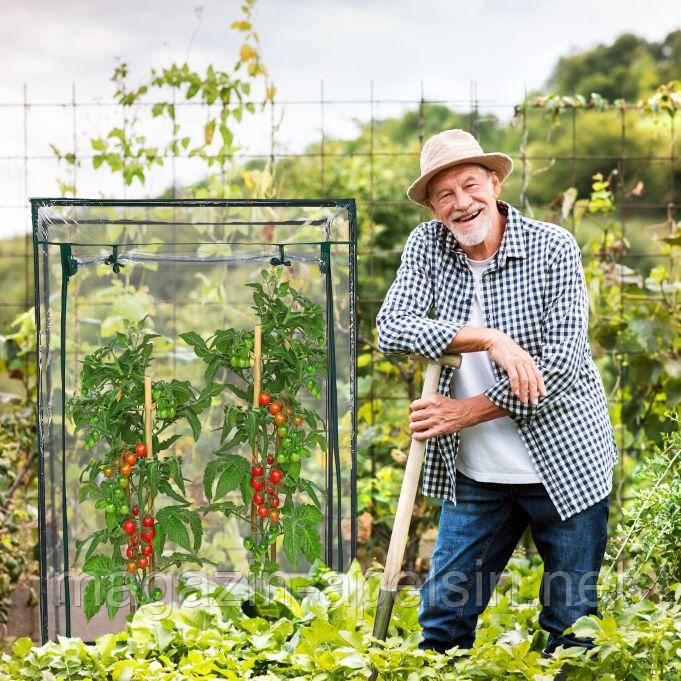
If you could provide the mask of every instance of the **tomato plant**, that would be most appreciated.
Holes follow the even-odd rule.
[[[293,288],[279,269],[261,270],[262,282],[246,284],[253,289],[253,306],[261,326],[262,352],[262,387],[257,389],[254,382],[253,357],[249,354],[254,346],[253,331],[233,329],[218,330],[206,340],[194,332],[181,335],[206,364],[204,391],[212,391],[216,385],[228,388],[242,402],[225,406],[219,447],[213,460],[206,465],[203,480],[206,497],[210,503],[205,511],[219,511],[250,522],[249,512],[253,503],[256,507],[254,530],[244,541],[244,547],[252,553],[251,571],[254,576],[271,574],[280,566],[267,558],[269,546],[283,533],[283,548],[291,564],[297,566],[301,551],[310,562],[321,556],[321,542],[316,526],[323,520],[320,499],[325,491],[301,474],[301,460],[309,458],[317,444],[326,452],[326,421],[315,410],[303,407],[300,392],[305,391],[315,399],[321,396],[321,381],[326,373],[326,348],[323,309]],[[246,443],[253,453],[251,460],[232,451]],[[227,494],[239,488],[242,503],[225,500]],[[294,496],[302,492],[312,503],[294,504]],[[222,384],[214,383],[220,371]]]
[[[194,440],[198,439],[201,429],[198,415],[210,405],[211,398],[219,392],[213,384],[199,394],[188,381],[156,381],[151,394],[156,397],[156,418],[152,423],[152,456],[148,456],[144,435],[144,406],[145,374],[152,368],[153,340],[159,334],[145,333],[141,322],[126,322],[125,333],[118,332],[111,340],[85,357],[79,377],[81,388],[68,402],[68,411],[77,431],[84,432],[86,448],[95,450],[81,471],[79,501],[94,500],[96,508],[104,511],[104,527],[76,541],[76,561],[84,550],[83,571],[93,577],[84,591],[85,614],[88,620],[106,604],[111,619],[120,607],[123,586],[127,586],[140,605],[153,599],[153,573],[186,563],[202,565],[204,561],[198,555],[202,537],[200,516],[187,499],[181,457],[176,455],[157,456],[169,448],[183,434],[163,435],[173,424],[183,421],[190,427]],[[171,501],[152,516],[157,497],[162,495]],[[166,538],[183,550],[163,555]]]

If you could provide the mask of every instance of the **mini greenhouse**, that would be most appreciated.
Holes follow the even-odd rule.
[[[355,557],[356,529],[356,225],[354,201],[216,200],[108,200],[32,198],[39,389],[40,604],[43,641],[62,635],[92,640],[101,633],[121,630],[126,615],[145,602],[169,602],[187,577],[223,583],[304,572],[317,559],[340,571]]]

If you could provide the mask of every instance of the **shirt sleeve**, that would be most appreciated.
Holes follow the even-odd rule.
[[[385,297],[376,319],[378,346],[383,353],[413,353],[435,360],[440,358],[453,337],[465,325],[459,322],[433,319],[427,317],[434,303],[434,294],[428,254],[428,240],[422,224],[410,233],[405,244],[396,276]]]
[[[585,350],[588,346],[588,297],[582,265],[581,252],[577,242],[570,234],[570,238],[559,251],[548,271],[544,299],[544,314],[542,322],[542,346],[541,355],[532,357],[543,378],[547,393],[546,397],[539,395],[537,407],[530,402],[524,404],[510,390],[510,382],[507,375],[483,392],[494,404],[509,411],[516,422],[525,426],[531,422],[548,406],[577,381],[583,364]]]

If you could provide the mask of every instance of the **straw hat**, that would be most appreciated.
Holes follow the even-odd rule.
[[[407,195],[412,202],[425,206],[426,188],[429,180],[440,171],[449,167],[466,163],[477,163],[497,172],[501,183],[510,174],[513,164],[512,159],[505,154],[496,152],[484,153],[480,145],[473,135],[461,129],[453,129],[440,132],[427,140],[422,149],[420,157],[421,176],[407,189]]]

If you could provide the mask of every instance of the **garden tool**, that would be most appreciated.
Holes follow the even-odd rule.
[[[374,638],[385,640],[392,612],[397,589],[397,585],[405,551],[407,535],[409,528],[427,440],[418,440],[412,437],[394,522],[379,593],[373,631]],[[459,368],[461,364],[461,354],[446,354],[436,361],[426,358],[428,362],[421,397],[437,393],[442,366]],[[377,675],[375,671],[372,680]]]

